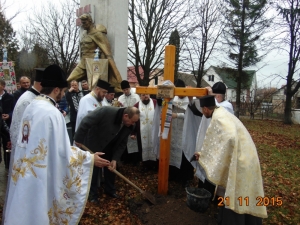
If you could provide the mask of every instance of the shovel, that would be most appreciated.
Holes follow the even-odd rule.
[[[156,203],[156,201],[154,196],[148,192],[144,191],[137,186],[133,183],[127,178],[117,171],[118,170],[112,169],[111,171],[115,173],[118,176],[124,180],[129,184],[138,190],[144,197],[144,198],[148,199],[154,206]]]
[[[129,184],[138,190],[144,197],[145,198],[149,200],[149,202],[150,202],[155,205],[156,203],[155,197],[151,194],[148,192],[144,191],[137,186],[133,183],[127,178],[116,170],[111,168],[110,166],[111,171],[115,173],[118,176],[124,180]],[[82,145],[81,147],[86,151],[91,152],[89,153],[94,154],[91,150],[86,147],[87,146]]]

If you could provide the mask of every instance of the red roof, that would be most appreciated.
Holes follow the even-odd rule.
[[[135,75],[135,67],[133,66],[129,67],[127,67],[127,81],[130,83],[138,83],[137,77]],[[142,80],[144,76],[144,72],[142,67],[140,65],[139,68],[139,73],[141,77]]]

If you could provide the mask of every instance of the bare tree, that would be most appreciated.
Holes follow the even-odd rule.
[[[182,48],[183,52],[182,57],[182,64],[181,71],[192,71],[194,75],[197,82],[197,87],[200,87],[202,78],[204,74],[205,65],[210,58],[217,47],[218,41],[223,29],[222,12],[222,1],[216,0],[215,1],[205,0],[200,1],[198,0],[191,0],[189,4],[191,6],[189,10],[189,14],[187,18],[186,18],[189,22],[189,31],[186,35],[184,44]]]
[[[281,43],[288,47],[288,67],[286,79],[287,80],[286,89],[286,100],[284,112],[284,124],[292,124],[291,116],[292,98],[298,90],[300,86],[300,79],[299,81],[300,73],[299,74],[300,49],[300,0],[279,0],[278,3],[277,8],[282,18],[279,24],[281,27],[285,29],[284,32],[285,34]]]
[[[154,79],[154,77],[150,78],[151,71],[163,65],[164,48],[168,43],[171,32],[176,29],[177,29],[180,35],[185,27],[181,23],[186,15],[186,4],[184,4],[184,0],[129,0],[129,24],[128,28],[129,32],[129,45],[128,50],[129,58],[128,60],[131,65],[134,65],[134,71],[132,71],[136,76],[140,85],[144,86],[148,86],[150,79]],[[140,66],[142,67],[144,75],[143,80],[141,77],[139,71]]]
[[[60,65],[64,71],[68,74],[70,74],[76,64],[77,60],[79,56],[79,27],[76,26],[75,22],[76,16],[75,14],[77,6],[76,2],[71,2],[67,0],[63,0],[57,5],[53,4],[50,0],[45,4],[47,5],[43,5],[43,9],[38,11],[36,9],[29,18],[29,31],[32,36],[36,40],[32,43],[39,44],[40,48],[46,49],[50,63],[54,63]]]

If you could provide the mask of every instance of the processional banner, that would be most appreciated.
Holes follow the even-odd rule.
[[[4,80],[6,84],[5,90],[9,93],[11,93],[11,94],[16,91],[16,78],[14,68],[14,62],[12,61],[8,62],[0,62],[0,79]]]

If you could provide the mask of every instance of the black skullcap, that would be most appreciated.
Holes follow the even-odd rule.
[[[206,95],[208,96],[201,97],[200,100],[200,107],[205,107],[216,106],[215,99],[215,97],[211,95]]]
[[[43,87],[57,87],[61,88],[68,87],[68,84],[66,80],[66,75],[64,71],[57,65],[53,64],[53,65],[48,66],[44,71],[41,83],[42,88]]]
[[[177,79],[177,81],[176,79],[174,83],[175,87],[186,87],[185,82],[183,80],[179,79]]]
[[[115,93],[114,87],[112,86],[110,86],[108,90],[108,93]]]
[[[43,77],[43,75],[45,68],[35,68],[35,77],[34,81],[41,82]]]
[[[108,91],[110,86],[111,85],[107,82],[99,79],[97,83],[97,87],[99,87]]]
[[[222,82],[218,82],[216,83],[212,86],[212,90],[214,94],[225,94],[226,92],[226,87],[224,83]]]
[[[121,89],[131,88],[130,87],[130,85],[128,81],[127,80],[123,80],[121,83]]]

